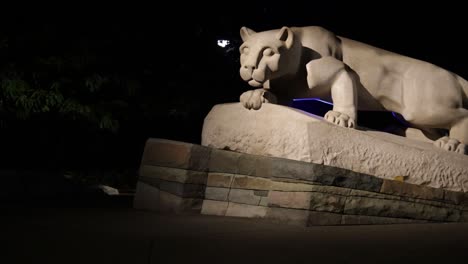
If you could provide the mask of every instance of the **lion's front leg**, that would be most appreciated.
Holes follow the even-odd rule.
[[[240,101],[243,105],[244,107],[248,109],[252,109],[256,110],[260,109],[262,104],[265,103],[277,103],[277,100],[275,96],[270,92],[264,89],[257,89],[253,90],[250,90],[243,93],[240,97]]]
[[[355,128],[357,120],[357,90],[356,86],[355,81],[352,74],[346,70],[341,71],[332,83],[331,88],[331,94],[333,102],[333,110],[328,112],[325,116],[325,119],[328,121],[344,127]]]
[[[327,57],[314,60],[307,64],[307,71],[308,75],[307,79],[310,90],[319,87],[329,87],[333,103],[333,110],[326,113],[324,117],[327,121],[343,127],[354,128],[356,127],[357,117],[357,83],[355,75],[342,61],[340,61],[333,57]]]

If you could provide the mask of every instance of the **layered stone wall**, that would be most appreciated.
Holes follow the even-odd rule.
[[[262,218],[277,222],[306,226],[317,225],[388,224],[397,223],[442,222],[468,222],[468,194],[406,183],[401,177],[396,180],[389,180],[330,166],[286,159],[247,154],[210,148],[198,145],[161,139],[149,139],[146,144],[142,160],[138,185],[134,203],[135,208],[157,211],[183,213],[196,213],[223,216]]]

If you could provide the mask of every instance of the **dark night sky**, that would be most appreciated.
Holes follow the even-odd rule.
[[[150,3],[145,5],[135,4],[116,4],[72,5],[65,7],[22,10],[21,12],[9,12],[1,17],[1,28],[8,30],[23,30],[43,24],[53,24],[75,34],[87,34],[87,32],[101,32],[104,39],[110,31],[121,32],[136,36],[135,41],[147,42],[154,46],[154,54],[140,54],[135,50],[135,56],[156,56],[162,62],[169,59],[188,60],[197,60],[201,51],[206,59],[216,60],[219,55],[215,42],[217,37],[230,39],[239,42],[239,27],[247,26],[258,31],[280,27],[284,25],[293,26],[302,26],[315,25],[322,26],[340,35],[412,57],[432,62],[464,76],[468,75],[467,57],[465,36],[466,26],[465,8],[454,1],[442,1],[409,5],[409,1],[372,1],[368,3],[352,1],[283,1],[282,5],[272,1],[220,1],[214,4],[195,2],[183,3],[176,1],[162,4]],[[200,43],[212,45],[213,49],[199,50]],[[130,53],[137,45],[115,52]],[[207,69],[194,69],[199,70],[204,73]]]

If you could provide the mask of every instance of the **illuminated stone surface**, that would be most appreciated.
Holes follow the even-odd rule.
[[[404,176],[405,182],[456,191],[468,191],[468,156],[445,151],[435,147],[430,143],[406,138],[378,131],[347,129],[323,121],[323,119],[291,108],[267,103],[257,111],[245,109],[240,103],[216,105],[205,118],[202,136],[202,145],[218,149],[227,149],[238,152],[271,157],[277,157],[294,160],[285,164],[273,158],[256,158],[255,176],[263,177],[269,175],[276,177],[294,174],[296,178],[328,184],[351,188],[358,188],[355,184],[366,185],[371,190],[378,188],[380,183],[368,175],[391,180],[399,176]],[[322,164],[327,166],[311,166],[306,163]],[[336,166],[348,170],[336,170]],[[369,174],[364,177],[358,173]],[[326,177],[333,174],[334,178]]]

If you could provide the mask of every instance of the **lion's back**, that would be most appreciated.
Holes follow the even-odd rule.
[[[295,27],[291,28],[295,34],[300,40],[303,47],[308,48],[319,54],[323,57],[328,56],[333,56],[341,60],[342,56],[341,46],[340,39],[332,32],[322,27],[316,26],[309,26],[305,27]]]

